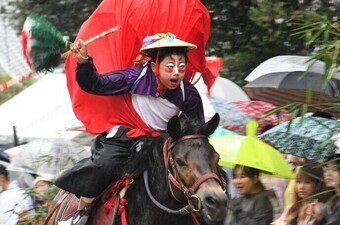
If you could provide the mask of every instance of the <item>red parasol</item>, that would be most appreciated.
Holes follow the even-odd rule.
[[[97,70],[102,73],[112,70],[122,69],[133,65],[134,59],[139,53],[143,38],[148,35],[170,32],[176,35],[180,39],[196,44],[199,48],[189,53],[188,72],[185,79],[191,80],[195,72],[201,72],[205,81],[209,80],[213,75],[205,68],[205,47],[209,37],[210,31],[210,21],[209,12],[199,0],[192,0],[184,1],[176,0],[168,1],[158,0],[154,1],[142,0],[127,0],[123,1],[111,0],[104,0],[80,28],[77,38],[85,40],[104,30],[114,26],[120,26],[121,30],[112,35],[106,37],[95,42],[88,46],[88,52],[94,59]],[[100,97],[88,94],[82,91],[77,84],[74,78],[74,73],[76,62],[73,57],[68,57],[65,66],[68,82],[68,87],[73,105],[74,112],[80,121],[82,121],[88,132],[93,133],[99,133],[111,128],[116,116],[120,116],[125,112],[119,112],[116,106],[116,102],[123,100],[121,96]]]

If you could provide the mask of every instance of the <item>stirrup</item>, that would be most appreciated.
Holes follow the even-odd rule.
[[[71,220],[71,225],[85,225],[88,219],[88,215],[86,215],[87,210],[85,209],[81,209],[83,210],[77,210],[74,215],[72,219]]]

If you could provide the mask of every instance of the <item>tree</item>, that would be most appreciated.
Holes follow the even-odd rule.
[[[335,19],[340,8],[340,3],[328,1],[298,1],[290,0],[286,1],[234,0],[227,1],[219,0],[213,1],[203,0],[203,3],[207,6],[210,11],[212,20],[212,28],[208,54],[212,55],[216,55],[224,58],[224,64],[221,75],[230,79],[242,86],[245,83],[244,78],[259,64],[269,58],[279,55],[288,54],[307,55],[311,53],[311,48],[305,44],[306,40],[303,38],[291,35],[298,26],[293,20],[298,19],[307,20],[311,16],[308,12],[312,11],[321,13],[326,17]]]
[[[293,22],[296,19],[308,21],[312,16],[309,12],[315,12],[319,13],[328,19],[333,18],[337,19],[337,14],[340,10],[340,4],[338,1],[320,0],[306,0],[302,1],[292,0],[241,0],[202,0],[202,3],[209,9],[211,17],[212,28],[207,50],[207,55],[213,55],[223,57],[224,61],[224,65],[221,71],[221,75],[230,79],[242,86],[245,83],[244,78],[258,65],[267,59],[277,55],[288,54],[306,55],[311,54],[314,46],[306,45],[306,39],[292,35],[294,31],[299,26]],[[9,6],[5,9],[7,13],[11,13],[12,23],[16,25],[19,34],[21,30],[23,22],[29,13],[34,12],[45,17],[49,21],[55,25],[64,35],[69,35],[71,41],[74,39],[81,25],[95,9],[101,1],[97,0],[82,1],[79,5],[79,1],[71,0],[62,0],[58,1],[48,0],[8,0],[10,6],[14,6],[11,11]]]

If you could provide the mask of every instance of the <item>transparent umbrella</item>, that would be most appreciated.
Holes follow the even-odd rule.
[[[73,141],[65,139],[59,138],[54,139],[52,138],[46,138],[44,139],[38,139],[31,142],[25,145],[19,150],[13,158],[8,166],[8,170],[20,172],[30,173],[39,176],[54,176],[62,171],[71,167],[78,161],[82,159],[90,156],[90,151],[86,149],[81,145]]]

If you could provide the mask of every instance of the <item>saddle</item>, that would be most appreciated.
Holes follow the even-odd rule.
[[[96,198],[93,202],[88,208],[85,214],[88,218],[87,222],[84,224],[99,225],[113,225],[117,215],[121,214],[125,209],[126,200],[124,198],[125,193],[127,189],[132,182],[132,177],[127,175],[126,177],[110,185],[102,195]],[[79,199],[75,195],[70,193],[60,204],[60,208],[57,212],[55,224],[63,225],[62,221],[68,221],[74,216],[77,211]]]

